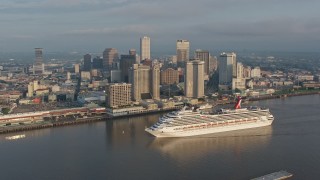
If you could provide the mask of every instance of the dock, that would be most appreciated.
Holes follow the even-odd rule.
[[[269,174],[259,177],[258,177],[250,180],[284,180],[292,177],[294,175],[286,171],[282,170],[280,171]]]

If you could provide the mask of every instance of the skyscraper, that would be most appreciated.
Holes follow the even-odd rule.
[[[160,68],[159,64],[155,64],[155,66],[154,64],[151,70],[151,81],[150,86],[152,87],[150,87],[153,100],[154,99],[155,99],[159,100],[160,98]]]
[[[236,54],[232,52],[233,53],[223,53],[220,55],[219,64],[219,86],[224,89],[229,88],[230,88],[232,84],[232,80],[233,76],[235,79],[237,76],[237,68],[236,63],[237,65],[236,58]]]
[[[121,55],[120,62],[120,68],[122,75],[124,83],[125,82],[129,82],[129,78],[127,77],[129,77],[128,72],[129,68],[131,68],[136,62],[136,56],[134,55]]]
[[[141,38],[140,39],[140,49],[141,61],[146,59],[150,59],[151,58],[150,51],[150,37],[145,36]]]
[[[151,99],[150,92],[150,68],[151,67],[138,64],[134,64],[130,69],[129,72],[130,76],[129,77],[129,81],[132,85],[132,96],[133,100],[138,101],[139,101],[142,99]]]
[[[184,64],[184,62],[189,60],[189,54],[190,44],[188,40],[177,40],[176,44],[176,48],[177,58],[178,65]]]
[[[132,85],[132,96],[133,100],[138,101],[142,99],[160,99],[160,67],[157,63],[152,67],[139,64],[135,64],[130,68],[129,73],[130,71],[129,81]]]
[[[205,75],[209,75],[210,73],[210,59],[211,57],[209,51],[205,50],[197,49],[195,52],[195,58],[201,60],[199,61],[203,61],[204,63],[204,71]]]
[[[118,60],[118,58],[119,58],[117,49],[113,48],[106,48],[103,53],[103,68],[107,70],[110,70],[112,67],[113,62]]]
[[[91,67],[93,69],[102,69],[103,67],[103,59],[101,57],[97,56],[92,60]]]
[[[86,54],[85,56],[84,54],[84,63],[83,70],[86,71],[90,71],[91,69],[91,63],[92,65],[91,59],[91,55],[90,54]]]
[[[185,70],[185,96],[189,98],[199,98],[204,96],[204,62],[198,59],[187,62],[186,61]]]
[[[41,48],[35,48],[35,59],[33,67],[33,73],[36,74],[42,74],[44,70],[43,57],[43,49]]]

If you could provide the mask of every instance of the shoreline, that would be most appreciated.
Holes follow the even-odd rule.
[[[88,124],[101,121],[114,120],[122,118],[135,117],[148,114],[156,114],[171,111],[176,109],[163,109],[165,110],[151,111],[145,112],[138,114],[129,114],[121,116],[117,116],[113,117],[107,114],[105,115],[94,116],[90,117],[82,118],[78,118],[74,120],[56,122],[52,122],[46,121],[40,123],[30,124],[20,125],[16,126],[0,127],[0,134],[6,134],[18,132],[28,131],[40,129],[51,128],[66,126],[69,126],[81,124]]]
[[[249,98],[248,101],[259,101],[261,100],[276,99],[290,97],[300,96],[315,95],[319,94],[320,96],[320,92],[307,92],[303,93],[290,94],[276,95],[270,95],[257,97]]]
[[[129,114],[121,116],[112,117],[109,115],[103,115],[90,117],[82,118],[78,118],[74,120],[57,122],[53,122],[45,121],[41,123],[31,124],[22,125],[9,127],[0,127],[0,134],[6,134],[18,132],[28,131],[40,129],[51,128],[59,127],[64,126],[68,126],[82,124],[87,124],[101,121],[114,120],[121,118],[123,118],[139,116],[147,114],[154,114],[161,113],[174,110],[175,109],[166,109],[168,110],[153,111],[136,114]],[[316,95],[320,95],[320,92],[311,92],[307,93],[303,93],[291,94],[280,95],[262,96],[253,98],[249,98],[248,101],[259,101],[273,99],[278,99],[282,98],[299,96]]]

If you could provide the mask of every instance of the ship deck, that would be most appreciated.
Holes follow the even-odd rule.
[[[265,110],[260,110],[262,111],[250,111],[238,113],[223,114],[211,115],[193,114],[192,116],[191,114],[185,115],[180,118],[174,118],[169,122],[165,122],[167,128],[168,127],[172,127],[190,125],[205,123],[209,123],[224,122],[236,120],[241,119],[248,119],[261,116],[267,116],[270,114],[269,111]]]

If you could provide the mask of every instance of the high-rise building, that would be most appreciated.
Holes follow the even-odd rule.
[[[159,64],[155,64],[155,66],[154,64],[151,70],[151,78],[150,87],[153,100],[154,99],[155,99],[159,100],[160,98],[160,66]]]
[[[189,54],[190,44],[188,40],[177,40],[176,44],[176,48],[177,58],[178,65],[180,64],[184,64],[185,61],[189,61]]]
[[[108,108],[114,108],[122,106],[126,106],[131,104],[131,84],[122,83],[122,84],[113,83],[106,85],[106,104]]]
[[[218,67],[218,61],[216,56],[213,57],[212,55],[210,58],[210,70],[209,71],[210,73],[216,71]]]
[[[106,48],[103,53],[103,68],[108,70],[112,69],[112,66],[113,62],[118,61],[119,58],[117,49],[113,48]]]
[[[234,53],[223,53],[220,55],[219,64],[219,84],[220,88],[224,89],[231,88],[232,84],[232,79],[237,77],[236,57],[236,54]]]
[[[145,36],[141,38],[140,39],[140,49],[141,61],[146,59],[150,59],[151,58],[150,51],[150,37]]]
[[[121,55],[120,62],[120,68],[122,75],[124,83],[125,82],[129,82],[128,73],[129,68],[131,68],[136,62],[136,56],[134,55]]]
[[[210,59],[211,57],[209,51],[205,50],[197,49],[195,52],[195,58],[201,60],[199,61],[203,61],[204,63],[204,71],[205,75],[209,75],[210,73]]]
[[[103,59],[100,57],[99,56],[95,57],[92,61],[91,68],[94,69],[102,69],[103,67]]]
[[[90,54],[86,54],[85,56],[84,54],[83,60],[84,58],[84,62],[83,65],[84,63],[83,70],[86,71],[90,71],[91,69],[92,62],[91,61],[91,55]]]
[[[175,84],[179,83],[179,74],[178,70],[175,70],[171,68],[167,68],[169,69],[166,69],[160,72],[161,79],[160,84],[162,85],[166,85]]]
[[[79,65],[78,63],[74,65],[74,69],[75,73],[80,73],[80,63]]]
[[[133,100],[138,101],[142,99],[150,99],[152,98],[150,94],[150,78],[151,80],[150,73],[150,67],[148,66],[138,64],[134,64],[130,69],[129,72],[130,76],[129,77],[129,81],[132,85],[132,96]]]
[[[133,100],[138,101],[142,99],[160,99],[160,65],[156,64],[150,68],[150,66],[147,66],[139,64],[135,64],[130,68],[129,72],[130,76],[129,77],[129,81],[132,85],[132,96]]]
[[[41,48],[35,48],[35,59],[33,67],[33,73],[36,74],[42,74],[44,71],[43,56],[43,49]]]
[[[185,87],[184,85],[185,96],[189,98],[199,98],[204,96],[204,62],[198,59],[187,62],[186,61],[185,70]]]

